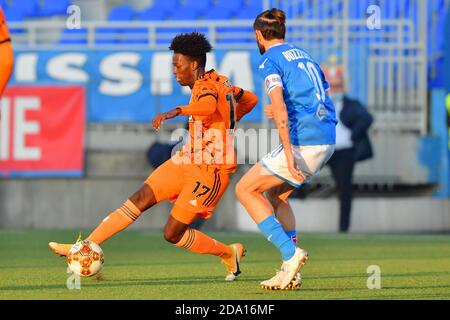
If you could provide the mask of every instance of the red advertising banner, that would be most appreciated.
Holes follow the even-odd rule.
[[[80,86],[14,86],[7,87],[0,101],[0,176],[7,177],[67,177],[77,177],[82,175],[84,158],[83,148],[84,144],[85,122],[85,97],[84,88]]]

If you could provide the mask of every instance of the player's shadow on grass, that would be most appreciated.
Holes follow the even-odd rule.
[[[313,259],[314,263],[324,261],[328,263],[339,262],[345,261],[346,262],[353,262],[362,261],[360,262],[365,263],[368,261],[372,261],[372,260],[381,262],[382,261],[389,261],[393,259],[395,259],[395,257],[378,256],[373,255],[375,256],[364,256],[358,257],[344,256],[337,258],[317,257]],[[279,261],[271,259],[254,259],[252,260],[244,263],[264,264],[268,264],[268,263],[276,265],[279,265]]]
[[[210,277],[202,277],[196,278],[190,277],[182,278],[178,277],[174,278],[154,279],[134,279],[118,280],[113,282],[121,283],[121,285],[127,284],[140,285],[189,285],[202,284],[206,282],[210,284],[214,283],[221,284],[228,284],[221,275],[220,277],[214,276],[215,277]],[[245,277],[241,277],[235,281],[228,283],[239,282],[250,282],[261,281],[261,278],[257,276],[247,276]]]
[[[357,290],[368,290],[367,287],[342,287],[322,288],[305,288],[304,286],[299,290],[305,292],[311,292],[309,293],[316,292],[342,292],[347,291],[351,292]]]
[[[444,298],[445,297],[450,297],[450,292],[447,294],[439,294],[435,293],[429,294],[417,294],[417,290],[432,289],[445,289],[450,288],[450,283],[449,285],[421,286],[387,287],[383,287],[378,290],[370,290],[366,287],[353,287],[355,286],[347,287],[319,288],[307,288],[303,287],[298,290],[292,292],[317,293],[323,292],[326,293],[333,293],[331,292],[341,293],[345,292],[352,293],[351,296],[345,297],[340,296],[332,298],[326,298],[324,299],[341,300],[365,300],[369,299],[372,300],[377,299],[381,300],[386,299],[411,299],[416,298],[418,299],[438,297]],[[395,294],[381,295],[374,295],[385,292],[388,290],[410,290],[410,293],[405,291],[399,292],[396,296]],[[359,295],[363,293],[367,293],[364,295]],[[358,292],[357,296],[354,292]]]
[[[229,284],[221,277],[183,278],[178,277],[174,278],[154,279],[136,279],[116,280],[112,278],[106,278],[100,281],[92,279],[93,280],[87,279],[81,281],[81,288],[85,287],[90,288],[97,287],[121,287],[126,285],[141,286],[156,286],[160,285],[169,286],[177,286],[184,285],[188,286],[207,283],[210,285],[215,283],[220,284]],[[30,285],[4,286],[0,287],[0,290],[10,290],[14,291],[19,290],[32,290],[55,289],[65,289],[65,284],[52,284],[50,285]],[[240,278],[235,282],[249,282],[260,281],[260,277],[248,277],[244,278]]]
[[[382,286],[382,289],[389,290],[400,290],[419,289],[439,289],[450,288],[450,284],[446,284],[446,285],[421,285],[401,286]],[[448,294],[450,295],[450,290]]]
[[[178,285],[188,286],[205,283],[212,284],[227,284],[224,280],[222,276],[204,276],[194,277],[178,277],[154,279],[122,279],[118,280],[108,277],[103,280],[87,279],[82,279],[81,287],[120,287],[126,285],[153,286],[157,285],[172,286],[180,286]],[[65,288],[65,284],[47,284],[45,285],[18,285],[0,286],[0,290],[32,290],[55,289],[60,289]],[[336,275],[304,276],[303,281],[313,280],[334,279],[359,278],[365,283],[367,274],[359,274]],[[383,278],[422,277],[447,275],[447,272],[421,272],[419,273],[408,273],[384,274]],[[425,286],[421,285],[401,286],[381,286],[385,290],[400,290],[423,289],[439,289],[450,288],[450,284],[446,285],[433,285]],[[325,288],[321,287],[311,288],[302,287],[301,291],[311,292],[330,291],[337,291],[368,290],[367,287],[341,287]],[[260,281],[265,279],[268,275],[259,274],[255,275],[242,275],[235,283],[243,283],[256,282],[258,285]],[[386,296],[377,296],[372,298],[382,299],[385,298],[396,298],[396,295],[388,295]],[[432,295],[419,295],[406,295],[409,297],[434,296]],[[436,296],[442,296],[437,293]],[[359,297],[363,299],[367,297]],[[352,298],[359,299],[352,296]],[[446,296],[450,296],[450,293]]]
[[[331,299],[335,300],[360,299],[364,300],[371,299],[407,299],[442,298],[448,299],[450,296],[450,291],[448,294],[444,293],[417,294],[417,290],[432,289],[445,289],[450,288],[450,285],[443,285],[423,286],[419,285],[413,286],[398,286],[400,287],[391,286],[383,287],[379,290],[370,290],[366,287],[353,287],[313,288],[308,288],[302,287],[301,289],[292,291],[282,291],[286,293],[296,293],[303,292],[307,293],[328,292],[353,292],[357,291],[360,293],[367,291],[375,293],[382,293],[393,290],[415,290],[410,293],[402,291],[397,294],[377,295],[352,295],[348,297],[336,297]],[[85,288],[94,289],[97,287],[122,287],[127,285],[152,286],[164,285],[165,286],[194,285],[200,283],[204,283],[206,278],[211,286],[211,282],[216,283],[226,284],[223,279],[209,277],[201,279],[166,279],[144,280],[110,281],[93,282],[89,283],[82,282],[81,289]],[[66,289],[65,285],[55,284],[50,285],[29,285],[7,286],[0,287],[0,290],[20,291],[27,290],[36,290],[36,291],[53,289],[57,290]],[[258,280],[256,279],[240,279],[235,282],[248,282]],[[264,294],[266,291],[254,293],[257,294]],[[79,292],[78,289],[73,292]]]
[[[354,278],[358,278],[367,279],[368,274],[364,273],[360,273],[340,275],[330,275],[310,276],[306,273],[303,277],[304,280],[309,280],[332,279],[339,279]],[[420,277],[435,276],[439,276],[448,275],[448,272],[420,272],[416,273],[393,273],[391,274],[385,273],[381,276],[384,278],[411,277]]]
[[[351,299],[362,299],[385,300],[394,300],[396,299],[401,300],[418,299],[435,298],[439,298],[447,300],[450,298],[450,291],[447,293],[417,293],[418,290],[429,289],[446,289],[450,288],[450,284],[448,285],[422,286],[421,285],[413,286],[404,286],[400,287],[390,286],[382,286],[380,290],[375,290],[376,293],[383,293],[387,291],[398,290],[414,290],[411,292],[407,292],[403,291],[396,294],[378,295],[374,295],[370,297],[364,297],[352,296]],[[346,299],[344,298],[338,298],[341,299]],[[367,288],[364,289],[368,290]]]
[[[391,278],[400,277],[420,277],[435,276],[439,276],[448,275],[448,272],[443,272],[445,271],[441,272],[427,272],[407,273],[396,273],[389,274],[391,273],[386,273],[382,274],[382,277],[386,278],[393,277]]]
[[[64,289],[66,288],[65,284],[59,285],[61,284],[54,284],[50,285],[28,285],[8,286],[4,286],[0,287],[0,291],[5,291],[9,290],[13,291],[34,290],[53,289]]]

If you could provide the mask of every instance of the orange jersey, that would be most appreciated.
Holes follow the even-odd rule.
[[[185,155],[192,163],[210,166],[218,168],[222,172],[233,172],[236,168],[236,158],[234,150],[234,136],[236,123],[239,118],[236,109],[238,105],[235,98],[242,94],[242,90],[236,90],[225,76],[218,74],[216,71],[212,70],[205,73],[201,78],[196,81],[192,90],[190,105],[181,107],[182,115],[191,115],[189,120],[190,142],[183,150]],[[204,107],[204,111],[201,110],[196,113],[211,113],[207,115],[194,115],[193,106],[196,105],[208,96],[208,101],[213,102]],[[254,107],[255,102],[250,109]]]
[[[1,43],[9,39],[10,39],[10,34],[7,26],[5,17],[3,11],[3,10],[0,6],[0,43]]]
[[[188,225],[200,217],[208,220],[229,184],[229,173],[236,169],[236,160],[234,152],[233,143],[236,122],[252,109],[257,104],[257,97],[252,93],[231,85],[227,78],[211,70],[196,81],[192,89],[192,95],[189,105],[177,107],[181,111],[179,115],[190,115],[189,127],[190,131],[190,143],[184,146],[182,150],[156,169],[145,182],[152,190],[158,203],[164,200],[175,201],[171,214],[174,219]]]

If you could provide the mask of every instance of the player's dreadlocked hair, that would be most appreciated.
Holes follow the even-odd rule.
[[[174,53],[179,53],[190,57],[199,63],[200,66],[204,68],[206,64],[206,53],[211,51],[212,47],[209,42],[203,34],[196,32],[186,33],[178,34],[172,41],[169,49],[174,51]]]
[[[276,8],[272,8],[271,10],[267,10],[258,15],[255,20],[253,26],[255,30],[260,30],[263,36],[265,40],[281,39],[285,39],[286,27],[285,28],[286,17],[285,13],[281,10]]]

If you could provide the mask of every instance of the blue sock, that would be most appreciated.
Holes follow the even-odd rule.
[[[271,242],[277,247],[281,254],[284,261],[288,260],[294,256],[296,248],[290,237],[289,239],[280,223],[273,214],[266,219],[259,224],[258,223],[258,227],[270,242]]]
[[[294,244],[297,244],[297,234],[296,230],[288,230],[290,231],[285,231],[286,235],[291,239]]]

